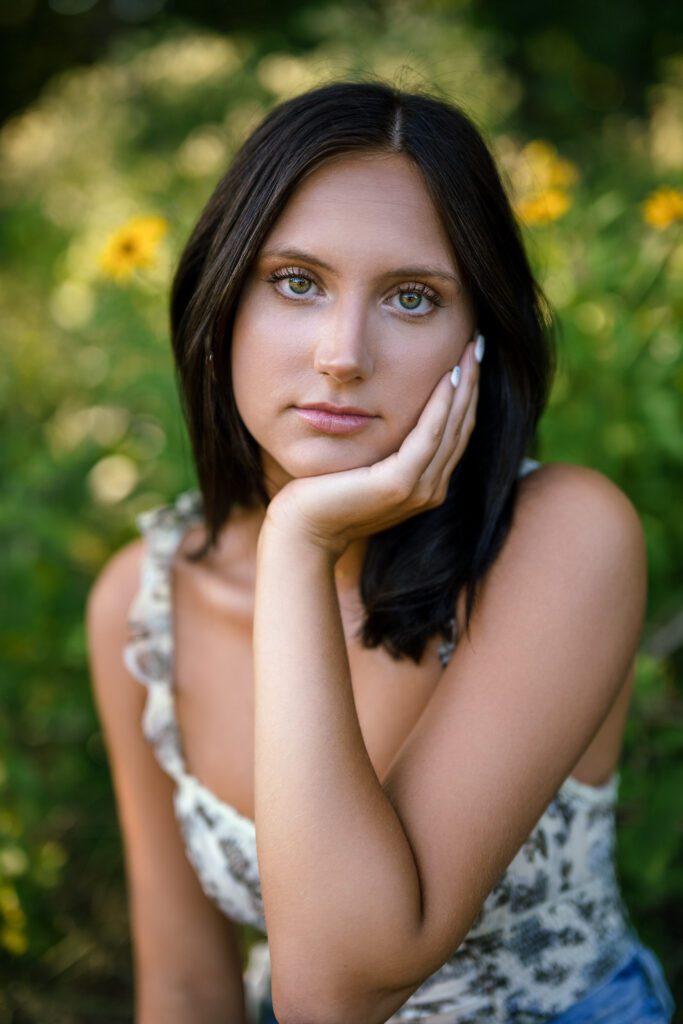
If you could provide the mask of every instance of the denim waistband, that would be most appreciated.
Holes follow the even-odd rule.
[[[637,939],[622,964],[618,966],[609,978],[588,995],[553,1019],[547,1024],[670,1024],[676,1005],[659,960],[655,953]]]

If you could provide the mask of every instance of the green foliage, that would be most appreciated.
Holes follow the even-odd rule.
[[[69,1022],[131,1020],[131,971],[120,842],[106,756],[89,689],[83,617],[87,589],[108,556],[134,534],[134,515],[195,484],[167,338],[167,291],[174,261],[213,184],[248,131],[276,101],[330,77],[371,71],[409,88],[425,84],[464,105],[484,127],[513,190],[525,191],[526,139],[513,131],[524,88],[495,62],[493,39],[447,13],[417,16],[397,1],[380,16],[370,9],[348,21],[341,6],[319,7],[306,12],[307,53],[269,52],[256,35],[224,37],[177,32],[154,40],[132,33],[106,61],[55,79],[36,105],[7,125],[1,136],[0,177],[4,194],[0,238],[7,265],[1,274],[0,413],[2,429],[0,518],[5,606],[0,625],[5,664],[0,719],[0,1019]],[[682,166],[683,62],[672,62],[656,91],[652,116],[636,121],[612,116],[588,137],[577,128],[568,156],[580,174],[566,190],[567,213],[525,226],[531,257],[561,321],[561,365],[541,434],[540,459],[589,465],[608,475],[628,494],[641,515],[648,545],[650,584],[648,616],[623,756],[619,814],[619,870],[634,922],[663,958],[673,988],[682,988],[683,966],[675,938],[683,929],[683,759],[680,639],[657,629],[683,608],[683,585],[675,554],[683,549],[680,509],[683,454],[681,329],[683,253],[680,222],[658,230],[643,218],[642,202],[659,185],[675,185]],[[102,271],[99,258],[110,234],[136,216],[164,218],[169,231],[151,245],[152,264],[116,280]],[[244,955],[256,934],[244,929]]]

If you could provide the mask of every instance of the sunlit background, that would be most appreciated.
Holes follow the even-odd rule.
[[[646,533],[650,568],[649,606],[623,760],[619,808],[619,872],[635,925],[661,958],[676,998],[683,1005],[683,364],[683,8],[673,3],[612,5],[460,0],[286,3],[166,3],[162,0],[16,0],[0,10],[1,186],[0,363],[1,696],[0,709],[0,1023],[132,1022],[132,980],[121,846],[104,746],[88,687],[83,611],[86,593],[106,557],[134,535],[134,515],[195,485],[186,433],[181,420],[167,332],[167,294],[174,261],[213,186],[247,133],[275,102],[336,76],[374,73],[405,88],[429,87],[464,106],[483,130],[498,159],[524,231],[534,267],[561,320],[560,367],[541,433],[541,460],[582,463],[608,474],[636,504]],[[257,932],[241,930],[245,959]]]

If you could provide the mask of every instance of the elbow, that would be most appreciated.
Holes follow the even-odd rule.
[[[380,1016],[378,1006],[369,1006],[368,994],[363,998],[355,994],[347,987],[342,999],[332,997],[330,992],[325,993],[319,990],[317,995],[306,991],[306,986],[301,986],[298,991],[279,995],[275,990],[271,990],[274,1014],[278,1024],[383,1024],[387,1016]]]
[[[298,1004],[294,1009],[291,1004],[284,1006],[273,1000],[273,1011],[278,1024],[349,1024],[349,1018],[329,1011],[319,1006],[309,1010]]]
[[[274,1006],[274,1013],[278,1024],[353,1024],[383,1024],[387,1020],[386,1016],[379,1017],[376,1013],[359,1011],[350,1014],[348,1010],[340,1011],[329,1011],[319,1007],[311,1011],[310,1013],[300,1008],[292,1012],[282,1011]]]
[[[273,997],[273,1009],[278,1024],[384,1024],[405,1000],[409,993],[404,993],[397,999],[395,993],[386,998],[376,993],[365,993],[364,997],[358,996],[354,999],[351,993],[347,992],[343,1001],[334,1001],[322,998],[315,1002],[300,999],[284,1002]]]
[[[299,1011],[294,1013],[284,1012],[274,1006],[273,1011],[278,1024],[321,1024],[322,1019],[319,1015],[314,1016],[310,1016]]]
[[[315,949],[301,943],[294,946],[297,955],[293,957],[291,948],[284,965],[275,941],[271,938],[271,995],[274,1014],[278,1024],[384,1024],[425,979],[420,975],[416,977],[413,969],[408,976],[396,978],[396,960],[381,958],[371,962],[369,952],[365,950],[363,962],[357,962],[348,947]],[[393,963],[395,968],[393,977],[389,979],[387,963]]]
[[[348,1009],[345,1013],[341,1013],[324,998],[314,1000],[301,991],[296,994],[292,993],[283,998],[272,991],[273,1012],[278,1024],[348,1024],[352,1020],[365,1021],[365,1017],[349,1016]]]

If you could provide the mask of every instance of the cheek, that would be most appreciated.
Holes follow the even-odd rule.
[[[409,372],[396,374],[392,378],[392,382],[386,393],[385,407],[392,426],[392,434],[399,436],[399,444],[416,424],[433,391],[442,376],[448,369],[453,369],[450,353],[442,354],[436,357],[423,358],[418,362],[412,361]]]
[[[247,300],[238,307],[234,320],[231,344],[231,369],[234,395],[238,410],[247,427],[264,417],[272,406],[285,380],[284,370],[286,364],[283,359],[284,346],[279,344],[277,318],[271,313],[265,313],[259,303]]]
[[[232,353],[232,380],[234,397],[238,412],[247,429],[259,443],[263,443],[262,433],[272,415],[273,406],[276,400],[278,374],[272,362],[259,350],[258,346],[246,343],[234,346]]]

